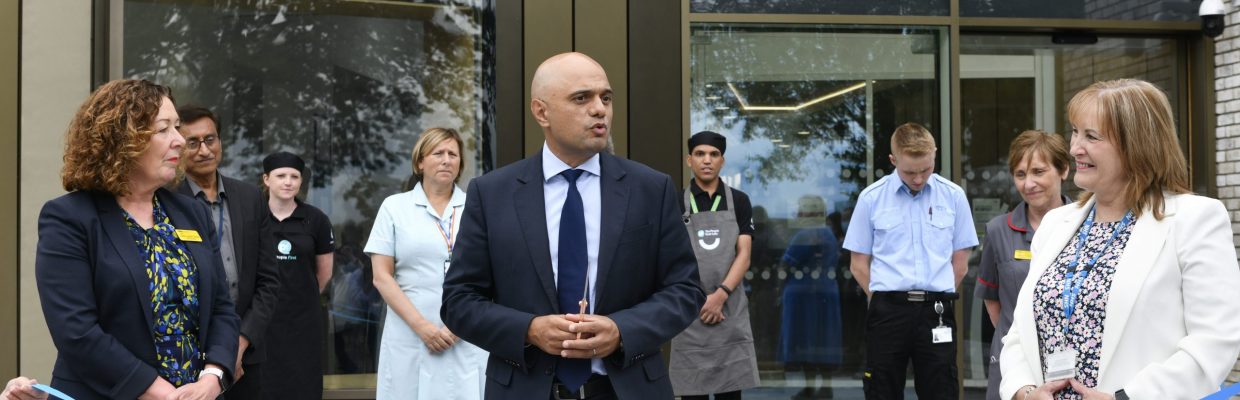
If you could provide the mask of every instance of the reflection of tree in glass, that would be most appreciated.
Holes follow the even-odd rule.
[[[798,111],[742,111],[738,99],[725,83],[714,83],[703,95],[694,97],[694,113],[710,113],[724,129],[740,131],[744,141],[773,142],[773,146],[767,154],[750,157],[760,166],[754,179],[763,184],[778,181],[798,181],[811,174],[820,174],[826,171],[810,170],[819,166],[803,162],[812,155],[819,152],[821,158],[834,160],[839,168],[864,169],[866,152],[864,95],[854,91],[813,105]],[[733,84],[749,105],[763,104],[790,105],[788,99],[811,99],[837,90],[857,82],[786,81],[782,82],[738,82]]]
[[[464,134],[468,169],[474,169],[491,151],[481,151],[480,133],[491,125],[482,123],[481,60],[485,43],[477,43],[483,30],[481,15],[493,7],[489,1],[473,0],[423,4],[365,3],[338,1],[221,1],[206,7],[194,2],[172,5],[126,2],[125,16],[124,75],[152,79],[174,86],[180,101],[206,105],[219,111],[226,145],[225,167],[241,177],[256,177],[260,172],[259,160],[270,151],[285,149],[304,155],[310,165],[308,187],[321,188],[345,185],[344,198],[367,220],[383,197],[399,189],[399,181],[408,175],[409,150],[421,129],[432,125],[458,128]]]

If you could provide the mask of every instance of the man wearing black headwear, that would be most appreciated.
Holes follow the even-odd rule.
[[[741,390],[757,386],[759,381],[746,295],[740,285],[750,265],[753,228],[751,204],[747,194],[724,185],[719,175],[725,163],[726,137],[712,131],[702,131],[688,139],[689,153],[685,159],[694,176],[683,195],[682,210],[692,247],[698,263],[701,286],[708,295],[696,321],[672,341],[670,372],[675,393],[685,400],[705,399],[713,393],[716,399],[741,399]]]
[[[229,292],[241,320],[237,364],[234,369],[237,380],[224,396],[230,399],[259,399],[262,376],[260,366],[266,357],[264,343],[265,333],[275,307],[279,285],[278,274],[275,264],[260,256],[259,235],[265,227],[269,211],[266,202],[257,186],[225,176],[217,171],[222,157],[222,144],[217,116],[208,109],[196,106],[183,106],[177,110],[182,122],[179,130],[186,140],[181,159],[187,177],[174,189],[179,193],[195,198],[208,206],[220,238],[220,251],[229,287]]]

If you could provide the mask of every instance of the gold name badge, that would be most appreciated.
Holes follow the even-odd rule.
[[[1017,260],[1031,260],[1032,256],[1031,251],[1027,250],[1016,250],[1013,257]]]
[[[202,238],[196,230],[189,230],[177,229],[174,234],[181,240],[189,242],[202,242]]]

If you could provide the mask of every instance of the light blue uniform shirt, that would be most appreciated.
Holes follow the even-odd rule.
[[[901,291],[922,290],[936,292],[955,292],[955,280],[951,260],[953,251],[974,247],[979,244],[969,205],[962,188],[937,174],[932,174],[921,193],[914,197],[894,172],[882,178],[861,192],[854,210],[844,242],[843,247],[851,251],[871,255],[869,290],[873,291]]]
[[[593,313],[594,307],[597,302],[594,297],[598,266],[599,247],[601,231],[601,172],[599,155],[596,154],[576,168],[586,171],[576,180],[576,187],[582,198],[587,247],[588,265],[587,275],[589,290],[589,313]],[[544,202],[550,253],[554,277],[558,283],[558,252],[560,224],[563,207],[568,195],[569,184],[566,178],[559,174],[565,170],[572,168],[550,151],[548,145],[544,143],[542,154],[542,166],[544,178]],[[607,374],[601,359],[592,359],[592,372],[602,375]],[[566,313],[577,313],[577,309],[560,311]]]

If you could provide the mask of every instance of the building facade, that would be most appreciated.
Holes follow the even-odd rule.
[[[1215,40],[1201,35],[1196,0],[996,1],[987,0],[861,1],[766,0],[555,0],[283,1],[7,0],[1,3],[0,75],[0,161],[1,219],[18,222],[0,231],[0,376],[23,374],[49,380],[54,353],[35,291],[33,268],[37,216],[42,203],[63,193],[58,182],[65,125],[93,87],[116,78],[146,78],[172,87],[179,103],[208,105],[221,116],[225,174],[257,183],[261,157],[279,149],[301,154],[310,163],[304,198],[331,216],[339,246],[334,277],[323,300],[327,325],[325,398],[373,397],[375,361],[384,307],[366,273],[370,261],[361,251],[382,198],[399,191],[410,174],[409,152],[420,131],[431,126],[455,127],[465,135],[466,163],[461,183],[539,150],[543,136],[528,114],[528,83],[537,65],[549,55],[572,50],[588,53],[603,64],[617,93],[613,134],[616,154],[646,163],[686,183],[684,139],[691,133],[710,128],[731,141],[723,179],[751,195],[757,228],[752,265],[746,283],[763,385],[746,396],[787,398],[812,388],[831,388],[839,399],[859,395],[865,301],[838,247],[857,195],[866,185],[891,172],[887,141],[894,127],[911,120],[929,128],[941,145],[936,171],[965,188],[980,232],[985,222],[1020,202],[1007,173],[1008,141],[1027,128],[1067,133],[1064,105],[1076,91],[1097,80],[1134,76],[1163,87],[1173,104],[1195,192],[1222,198],[1236,221],[1240,216],[1240,44],[1236,5],[1228,3],[1227,30]],[[823,286],[820,306],[839,321],[812,361],[785,359],[780,343],[800,325],[781,320],[782,288],[798,280]],[[959,367],[967,399],[984,387],[990,328],[980,302],[971,299],[975,271],[967,275],[958,308]]]

